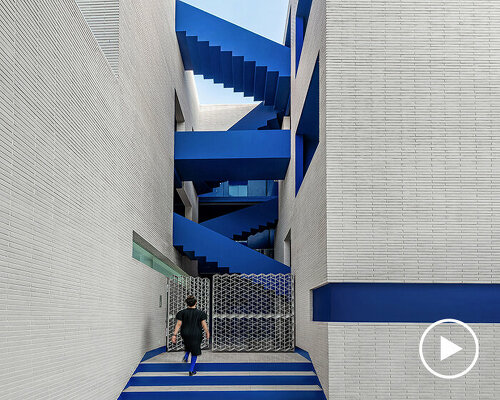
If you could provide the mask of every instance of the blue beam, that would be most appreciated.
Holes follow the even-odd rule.
[[[447,318],[457,319],[467,323],[500,323],[500,284],[422,283],[330,283],[313,290],[313,321],[344,322],[428,323]]]
[[[175,137],[175,168],[183,181],[216,181],[237,180],[284,179],[288,167],[290,156],[290,130],[242,131],[224,132],[216,131],[204,132],[176,132]]]
[[[213,203],[216,204],[220,203],[231,204],[253,204],[267,201],[274,197],[264,196],[259,196],[237,197],[236,196],[230,197],[214,197],[216,196],[208,197],[210,196],[204,197],[207,195],[199,196],[199,202],[205,204]]]

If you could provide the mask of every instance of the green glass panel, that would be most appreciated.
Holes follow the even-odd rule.
[[[186,276],[187,274],[175,267],[171,267],[159,259],[136,243],[133,241],[133,252],[132,256],[137,260],[168,277],[177,276]]]

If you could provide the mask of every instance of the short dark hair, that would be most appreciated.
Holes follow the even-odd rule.
[[[197,302],[196,298],[192,295],[189,295],[185,300],[188,307],[193,307]]]

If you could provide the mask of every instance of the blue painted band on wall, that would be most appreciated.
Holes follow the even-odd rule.
[[[415,323],[429,323],[446,318],[453,318],[469,323],[500,323],[500,284],[406,283],[331,283],[313,290],[313,320],[331,322],[392,322]]]

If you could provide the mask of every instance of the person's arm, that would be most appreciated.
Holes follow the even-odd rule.
[[[174,343],[175,344],[177,340],[177,335],[181,327],[182,323],[182,321],[181,320],[177,320],[177,321],[172,338],[171,339],[172,343]]]
[[[202,320],[202,322],[201,323],[206,335],[207,340],[209,340],[210,336],[209,330],[208,327],[206,320]]]

